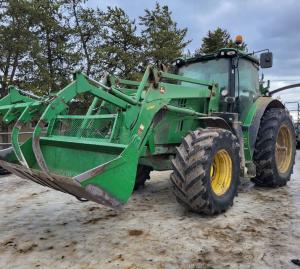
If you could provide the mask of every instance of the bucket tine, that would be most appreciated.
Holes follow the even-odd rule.
[[[29,168],[26,159],[25,159],[20,146],[19,139],[19,133],[24,124],[30,119],[30,114],[29,110],[30,106],[27,106],[15,124],[12,130],[11,139],[13,149],[18,160],[22,165],[28,168]]]

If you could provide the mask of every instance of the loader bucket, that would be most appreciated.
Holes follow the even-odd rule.
[[[43,157],[49,169],[48,173],[41,170],[36,159],[32,149],[32,138],[20,146],[29,167],[26,167],[16,163],[12,163],[13,153],[7,150],[1,155],[0,165],[9,171],[22,177],[63,192],[71,194],[81,199],[83,198],[89,200],[114,208],[120,208],[129,198],[133,190],[137,166],[138,159],[134,151],[135,145],[134,141],[128,145],[117,144],[104,142],[100,143],[65,138],[60,140],[49,137],[45,137],[40,140]]]
[[[114,208],[119,208],[128,200],[133,190],[138,162],[147,140],[148,131],[155,113],[161,108],[162,104],[151,106],[151,110],[147,108],[141,108],[140,101],[142,92],[148,80],[149,69],[136,92],[136,96],[127,95],[120,90],[89,78],[80,72],[75,73],[73,82],[52,96],[44,97],[40,99],[24,96],[24,93],[16,89],[11,91],[10,95],[0,100],[0,113],[3,117],[5,123],[14,122],[11,138],[12,144],[11,149],[0,151],[0,166],[21,177],[52,188],[75,196],[80,199],[87,199]],[[85,115],[69,114],[70,103],[80,94],[92,94],[94,98]],[[38,119],[31,138],[22,144],[19,140],[20,129],[34,119]],[[141,112],[147,115],[140,117]]]

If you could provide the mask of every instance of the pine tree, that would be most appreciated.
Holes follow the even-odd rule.
[[[70,76],[71,70],[75,67],[74,58],[76,55],[74,53],[75,45],[72,41],[72,32],[68,24],[68,19],[64,9],[65,7],[61,1],[57,0],[32,0],[31,2],[34,11],[32,15],[33,26],[31,29],[34,37],[31,41],[30,55],[32,60],[32,66],[28,66],[31,76],[26,76],[24,81],[30,82],[35,91],[42,94],[60,90],[62,88],[70,81]]]
[[[187,33],[187,28],[180,29],[177,24],[172,18],[172,13],[166,5],[162,6],[156,1],[156,7],[152,10],[145,9],[145,15],[139,17],[140,21],[140,25],[143,27],[142,31],[142,35],[144,43],[144,63],[151,63],[153,64],[158,62],[165,64],[169,63],[176,58],[180,57],[183,53],[183,49],[191,42],[189,41],[184,41]]]
[[[18,80],[21,80],[21,73],[23,73],[28,61],[29,42],[31,38],[31,34],[29,30],[30,22],[30,5],[27,1],[10,0],[12,1],[2,1],[0,9],[0,82],[1,96],[5,96],[7,94],[9,85],[14,84],[19,85]]]
[[[197,50],[195,52],[196,56],[198,54],[208,54],[213,53],[222,48],[237,48],[237,46],[234,41],[235,40],[232,40],[230,35],[228,31],[219,27],[214,31],[209,30],[206,36],[202,39],[202,43],[201,47]],[[238,49],[242,50],[246,50],[247,46],[244,42],[242,44],[238,46]]]
[[[19,86],[22,79],[22,74],[29,60],[28,54],[29,48],[29,42],[31,35],[29,30],[30,22],[29,14],[30,4],[26,1],[10,0],[12,1],[4,1],[0,2],[0,93],[1,97],[7,95],[8,91],[8,86],[12,84]],[[5,133],[8,131],[8,126],[1,123],[1,131]],[[8,143],[8,135],[3,134],[2,139],[2,143]]]
[[[105,14],[106,30],[103,36],[104,43],[103,50],[98,52],[100,56],[102,53],[102,58],[104,62],[104,66],[106,70],[115,74],[129,78],[134,78],[139,70],[139,67],[141,63],[141,53],[142,43],[141,38],[137,35],[135,21],[130,19],[123,9],[117,7],[113,8],[109,6]]]
[[[77,59],[77,65],[82,66],[84,70],[87,75],[100,75],[96,73],[98,73],[101,68],[101,64],[102,60],[98,58],[99,54],[103,46],[103,39],[105,23],[104,22],[104,12],[98,9],[87,8],[82,5],[87,1],[85,0],[69,0],[66,2],[69,15],[69,19],[70,25],[73,30],[72,36],[73,40],[77,44],[77,51],[79,59]]]
[[[2,96],[7,94],[7,88],[9,84],[14,84],[37,94],[43,94],[62,89],[70,80],[72,70],[83,67],[84,72],[97,79],[106,71],[132,79],[140,78],[142,72],[147,64],[167,63],[182,55],[184,49],[190,41],[185,41],[187,28],[179,28],[167,6],[161,6],[158,2],[153,10],[145,10],[145,14],[138,19],[142,28],[140,35],[137,30],[136,21],[130,19],[123,9],[110,7],[105,11],[85,7],[85,0],[11,0],[9,1],[0,1],[0,87]]]

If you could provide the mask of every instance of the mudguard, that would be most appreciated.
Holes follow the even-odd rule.
[[[253,104],[250,108],[247,116],[244,122],[242,127],[244,139],[245,151],[245,155],[246,161],[251,161],[253,154],[261,120],[266,110],[273,108],[285,108],[283,104],[279,100],[268,97],[259,97]]]

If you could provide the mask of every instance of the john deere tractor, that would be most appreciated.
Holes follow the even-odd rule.
[[[117,209],[127,202],[134,189],[142,185],[150,176],[150,170],[173,170],[170,178],[172,189],[178,202],[190,210],[211,215],[223,212],[231,206],[236,195],[240,177],[250,178],[257,186],[278,187],[285,186],[291,175],[295,157],[295,131],[289,114],[281,102],[268,97],[268,88],[259,82],[258,67],[267,68],[272,66],[272,54],[268,52],[261,53],[260,61],[252,54],[245,53],[233,48],[224,48],[213,54],[188,58],[177,59],[170,69],[148,66],[140,82],[122,79],[109,74],[100,81],[96,81],[80,72],[75,72],[73,82],[54,95],[42,97],[36,97],[14,87],[10,87],[10,93],[0,100],[0,112],[4,123],[12,125],[12,147],[1,152],[0,166],[21,177],[72,195],[81,200],[86,199]],[[69,107],[84,94],[93,95],[93,100],[84,113],[71,113]],[[19,134],[22,128],[31,122],[36,122],[31,138],[23,143],[19,143]]]

